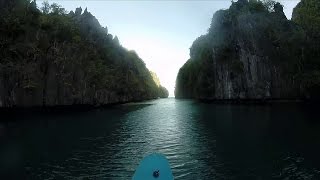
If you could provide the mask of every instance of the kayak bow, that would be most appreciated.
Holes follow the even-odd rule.
[[[140,163],[140,164],[136,170],[132,179],[133,180],[172,180],[174,179],[172,173],[169,163],[165,156],[156,152],[145,157]]]

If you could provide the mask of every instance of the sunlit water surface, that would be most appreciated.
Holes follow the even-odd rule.
[[[298,104],[246,105],[206,104],[188,100],[177,100],[170,98],[135,104],[131,104],[80,112],[68,112],[50,113],[36,112],[2,116],[0,124],[0,172],[3,177],[30,179],[130,179],[141,159],[150,153],[155,152],[163,153],[168,159],[172,168],[176,180],[194,179],[320,179],[320,120],[316,106]]]

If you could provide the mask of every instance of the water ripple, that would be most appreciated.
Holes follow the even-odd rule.
[[[153,152],[163,153],[168,158],[176,180],[195,179],[300,179],[319,179],[320,167],[311,167],[313,162],[309,163],[310,159],[295,152],[289,156],[283,155],[291,151],[283,147],[283,142],[287,143],[290,138],[282,140],[283,134],[278,137],[273,137],[277,129],[270,131],[273,119],[277,120],[269,108],[216,105],[206,105],[184,100],[167,99],[152,101],[140,108],[134,108],[140,104],[132,104],[120,106],[115,110],[102,110],[75,117],[64,116],[60,117],[54,117],[50,120],[58,123],[52,128],[47,124],[42,128],[47,130],[40,135],[45,136],[44,140],[34,131],[29,134],[24,141],[30,155],[26,159],[27,164],[25,169],[30,175],[30,179],[131,179],[135,169],[143,157]],[[292,119],[300,116],[292,111]],[[49,143],[40,144],[44,141]],[[296,152],[302,151],[297,148]]]

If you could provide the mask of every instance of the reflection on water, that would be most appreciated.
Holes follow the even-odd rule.
[[[140,160],[146,155],[153,152],[159,152],[166,155],[172,167],[175,179],[311,179],[320,179],[320,140],[320,126],[317,113],[309,106],[294,104],[283,104],[263,106],[245,105],[224,105],[204,104],[188,100],[162,99],[145,103],[124,105],[109,109],[101,109],[84,112],[61,113],[36,113],[5,116],[13,120],[0,123],[0,170],[1,175],[13,175],[17,178],[26,177],[30,179],[71,179],[75,178],[94,179],[130,179]]]

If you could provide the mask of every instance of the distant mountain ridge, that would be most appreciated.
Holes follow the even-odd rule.
[[[0,107],[20,107],[72,105],[92,105],[96,106],[117,103],[146,100],[161,97],[168,97],[163,92],[166,88],[157,86],[145,64],[134,51],[129,51],[121,46],[117,37],[109,34],[107,28],[103,28],[92,14],[85,9],[78,8],[68,14],[62,7],[54,3],[52,4],[44,3],[41,12],[37,7],[35,1],[19,0],[8,1],[0,0],[0,36],[1,40],[0,65]]]

